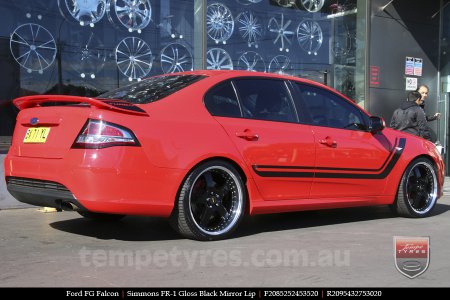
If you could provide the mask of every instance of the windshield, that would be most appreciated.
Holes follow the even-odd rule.
[[[114,99],[123,100],[135,104],[144,104],[156,101],[168,96],[206,77],[202,75],[177,75],[173,76],[162,76],[150,78],[100,95],[96,98],[103,99]]]

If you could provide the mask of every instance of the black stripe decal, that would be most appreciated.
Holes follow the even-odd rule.
[[[380,169],[366,169],[344,168],[335,168],[321,167],[317,168],[306,166],[273,166],[267,165],[263,166],[253,165],[252,167],[256,174],[262,177],[285,177],[308,178],[314,177],[319,178],[339,178],[362,179],[383,179],[388,176],[400,158],[401,154],[402,154],[406,144],[406,139],[402,137],[396,147],[397,140],[390,154]],[[295,172],[271,171],[261,171],[257,169],[269,169],[267,168],[276,169],[286,169],[308,170],[307,172],[299,171]],[[339,171],[377,172],[381,171],[385,167],[381,173],[369,174],[371,173],[349,173],[335,172],[331,173],[325,172],[316,172],[320,170]]]

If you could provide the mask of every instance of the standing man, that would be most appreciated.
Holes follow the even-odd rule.
[[[431,135],[428,127],[426,118],[424,110],[420,106],[423,102],[422,95],[417,91],[413,91],[408,94],[407,100],[401,103],[400,108],[395,110],[390,124],[390,127],[394,129],[410,133],[428,140],[431,140]]]
[[[416,91],[420,93],[422,98],[422,104],[419,106],[421,106],[423,110],[425,106],[425,101],[428,96],[429,92],[429,87],[426,85],[420,85]],[[433,115],[427,115],[426,118],[428,122],[440,119],[440,113],[436,113]]]

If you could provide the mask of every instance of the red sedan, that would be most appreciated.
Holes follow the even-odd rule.
[[[54,207],[60,210],[75,210],[85,217],[93,219],[117,219],[127,215],[167,216],[176,230],[186,237],[201,240],[214,240],[226,237],[235,230],[244,215],[374,205],[391,205],[399,215],[410,217],[428,217],[442,193],[444,165],[435,145],[421,138],[386,128],[382,119],[370,115],[341,94],[326,86],[310,81],[288,76],[240,71],[196,71],[153,77],[93,98],[47,95],[24,97],[14,100],[14,104],[20,109],[11,147],[4,163],[7,189],[19,201],[40,206]]]

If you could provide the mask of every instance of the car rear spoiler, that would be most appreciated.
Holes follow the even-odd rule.
[[[129,102],[123,100],[105,99],[99,99],[87,97],[78,96],[62,95],[35,95],[33,96],[27,96],[14,99],[13,102],[16,107],[21,110],[28,108],[41,106],[42,104],[47,103],[47,104],[54,103],[56,105],[59,103],[64,104],[88,104],[88,105],[103,109],[107,109],[119,112],[138,115],[145,116],[149,116],[144,110],[137,106]]]

